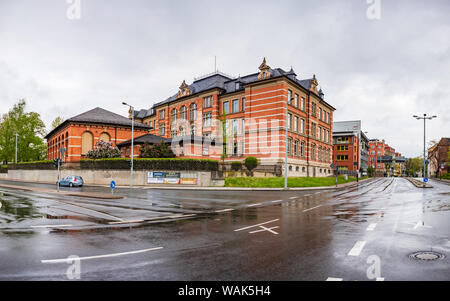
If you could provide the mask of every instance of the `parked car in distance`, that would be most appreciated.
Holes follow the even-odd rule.
[[[82,187],[84,184],[82,177],[78,176],[66,176],[66,177],[60,180],[59,181],[59,186],[78,187]],[[58,180],[57,183],[58,185]]]

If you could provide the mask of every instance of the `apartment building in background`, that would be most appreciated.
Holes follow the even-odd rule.
[[[429,166],[428,170],[429,176],[440,176],[442,173],[449,172],[449,167],[447,163],[447,157],[450,150],[450,138],[441,138],[441,140],[437,143],[428,149],[428,156]]]
[[[369,150],[369,141],[366,135],[361,129],[361,120],[351,121],[333,122],[333,164],[339,172],[347,172],[356,173],[362,170],[364,173],[369,165],[368,148]]]
[[[315,75],[311,78],[299,80],[293,69],[289,71],[268,66],[265,57],[258,72],[235,78],[217,71],[209,75],[195,79],[189,86],[184,80],[175,94],[164,101],[154,104],[151,108],[134,111],[135,120],[150,127],[150,133],[165,138],[170,138],[178,157],[222,159],[226,162],[242,161],[249,156],[257,157],[262,165],[276,165],[284,172],[284,157],[288,152],[288,175],[293,176],[328,176],[332,174],[330,166],[333,152],[332,140],[334,107],[325,101],[323,92]],[[286,143],[286,127],[289,135]]]

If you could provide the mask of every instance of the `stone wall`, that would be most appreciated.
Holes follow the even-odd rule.
[[[130,170],[91,170],[69,169],[61,169],[61,178],[72,175],[76,175],[82,177],[86,185],[103,185],[108,186],[113,179],[118,186],[126,186],[130,184]],[[57,170],[9,170],[6,179],[11,180],[15,180],[29,182],[56,183],[57,177]],[[148,171],[137,170],[133,172],[133,185],[138,186],[170,186],[179,187],[188,186],[206,187],[212,185],[212,172],[206,171],[189,171],[189,173],[197,173],[198,177],[198,183],[195,185],[189,185],[177,184],[173,185],[165,184],[147,184],[147,177]]]

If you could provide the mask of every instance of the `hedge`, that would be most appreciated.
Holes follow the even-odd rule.
[[[0,165],[0,173],[7,173],[8,171],[8,165]]]
[[[219,162],[217,160],[195,159],[160,158],[139,158],[133,160],[133,165],[135,170],[170,170],[174,171],[179,170],[214,171],[217,171]],[[113,170],[129,169],[130,167],[129,163],[130,159],[124,158],[113,158],[109,159],[87,160],[80,160],[80,168],[83,169],[115,169]]]
[[[36,170],[34,169],[42,170],[55,169],[54,165],[52,160],[47,160],[43,161],[22,162],[15,164],[9,164],[7,168],[10,170]]]

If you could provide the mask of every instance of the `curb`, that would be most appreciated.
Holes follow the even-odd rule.
[[[407,178],[407,180],[413,184],[416,188],[432,188],[434,187],[428,184],[426,184],[422,182],[412,178]]]

